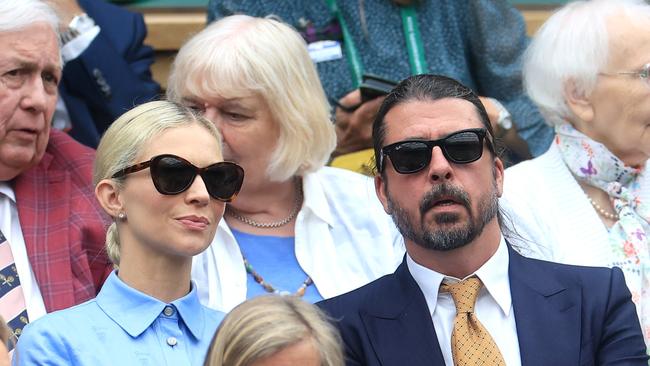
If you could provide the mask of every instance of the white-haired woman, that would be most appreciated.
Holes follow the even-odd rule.
[[[108,229],[106,245],[108,254],[117,269],[108,277],[96,299],[68,309],[52,313],[26,326],[17,346],[18,365],[201,365],[213,335],[224,314],[200,305],[195,285],[190,282],[192,257],[206,249],[213,238],[226,202],[234,198],[243,180],[243,170],[234,163],[223,162],[219,134],[213,124],[184,107],[173,103],[160,101],[141,105],[126,113],[113,123],[103,136],[98,147],[94,172],[95,192],[100,204],[115,221]]]
[[[602,1],[579,1],[568,4],[549,19],[536,35],[526,55],[524,66],[525,85],[528,93],[555,127],[555,141],[548,152],[538,158],[506,170],[504,188],[504,207],[510,207],[515,231],[524,239],[521,244],[531,255],[554,261],[572,264],[621,267],[636,306],[648,345],[650,338],[650,223],[650,181],[648,177],[648,160],[650,156],[650,42],[650,5],[634,0]]]
[[[249,300],[235,307],[226,317],[217,332],[208,352],[204,366],[270,366],[274,365],[293,366],[344,366],[344,359],[341,339],[337,329],[331,324],[321,310],[314,305],[293,296],[285,296],[265,295]]]
[[[199,110],[214,123],[223,135],[224,157],[241,165],[246,171],[247,177],[237,201],[228,205],[212,246],[195,263],[193,277],[198,283],[202,300],[218,310],[227,311],[248,298],[269,292],[295,293],[312,302],[347,292],[395,269],[403,253],[402,241],[389,216],[385,214],[374,192],[371,180],[360,175],[334,168],[323,167],[335,145],[334,127],[330,120],[330,110],[315,69],[301,36],[288,26],[278,21],[240,15],[225,18],[210,25],[182,46],[175,61],[168,85],[168,97]]]

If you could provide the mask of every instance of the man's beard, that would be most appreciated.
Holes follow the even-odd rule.
[[[402,235],[416,244],[426,249],[446,251],[458,248],[468,244],[481,234],[486,224],[492,220],[498,213],[498,197],[495,182],[493,182],[493,189],[481,197],[477,207],[477,218],[471,208],[471,201],[467,193],[461,189],[448,183],[436,185],[424,196],[419,205],[420,221],[418,228],[411,221],[407,212],[388,195],[388,187],[386,187],[387,192],[388,206],[392,214],[392,218]],[[451,198],[466,209],[469,217],[466,222],[461,222],[461,216],[454,212],[447,212],[436,214],[433,219],[439,227],[428,229],[424,220],[426,212],[433,207],[434,202],[443,198]]]

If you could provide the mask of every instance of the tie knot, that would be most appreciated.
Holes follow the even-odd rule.
[[[451,284],[442,283],[440,287],[440,292],[450,292],[456,307],[457,313],[471,313],[474,311],[474,307],[479,291],[483,285],[480,279],[477,276],[473,276],[457,283]]]

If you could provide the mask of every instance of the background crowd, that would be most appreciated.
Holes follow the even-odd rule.
[[[650,5],[640,0],[577,0],[560,7],[529,41],[521,15],[508,1],[392,0],[276,2],[209,0],[207,26],[184,44],[175,57],[165,93],[152,78],[153,49],[143,44],[147,32],[142,15],[102,0],[0,0],[0,278],[0,313],[9,330],[0,338],[15,365],[165,364],[182,365],[577,365],[647,365],[650,340],[650,34]],[[366,98],[367,75],[397,82],[388,95]]]

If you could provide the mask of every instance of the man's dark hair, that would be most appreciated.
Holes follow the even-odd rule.
[[[446,98],[454,98],[466,100],[474,105],[482,122],[488,133],[488,144],[494,145],[494,133],[488,116],[485,108],[475,93],[469,88],[463,85],[459,82],[451,78],[439,75],[423,74],[409,77],[400,82],[387,96],[383,102],[374,120],[372,134],[375,157],[375,164],[377,171],[383,172],[380,162],[381,149],[384,145],[385,133],[384,117],[394,106],[414,100],[421,101],[434,101]],[[495,148],[490,151],[497,151]]]

